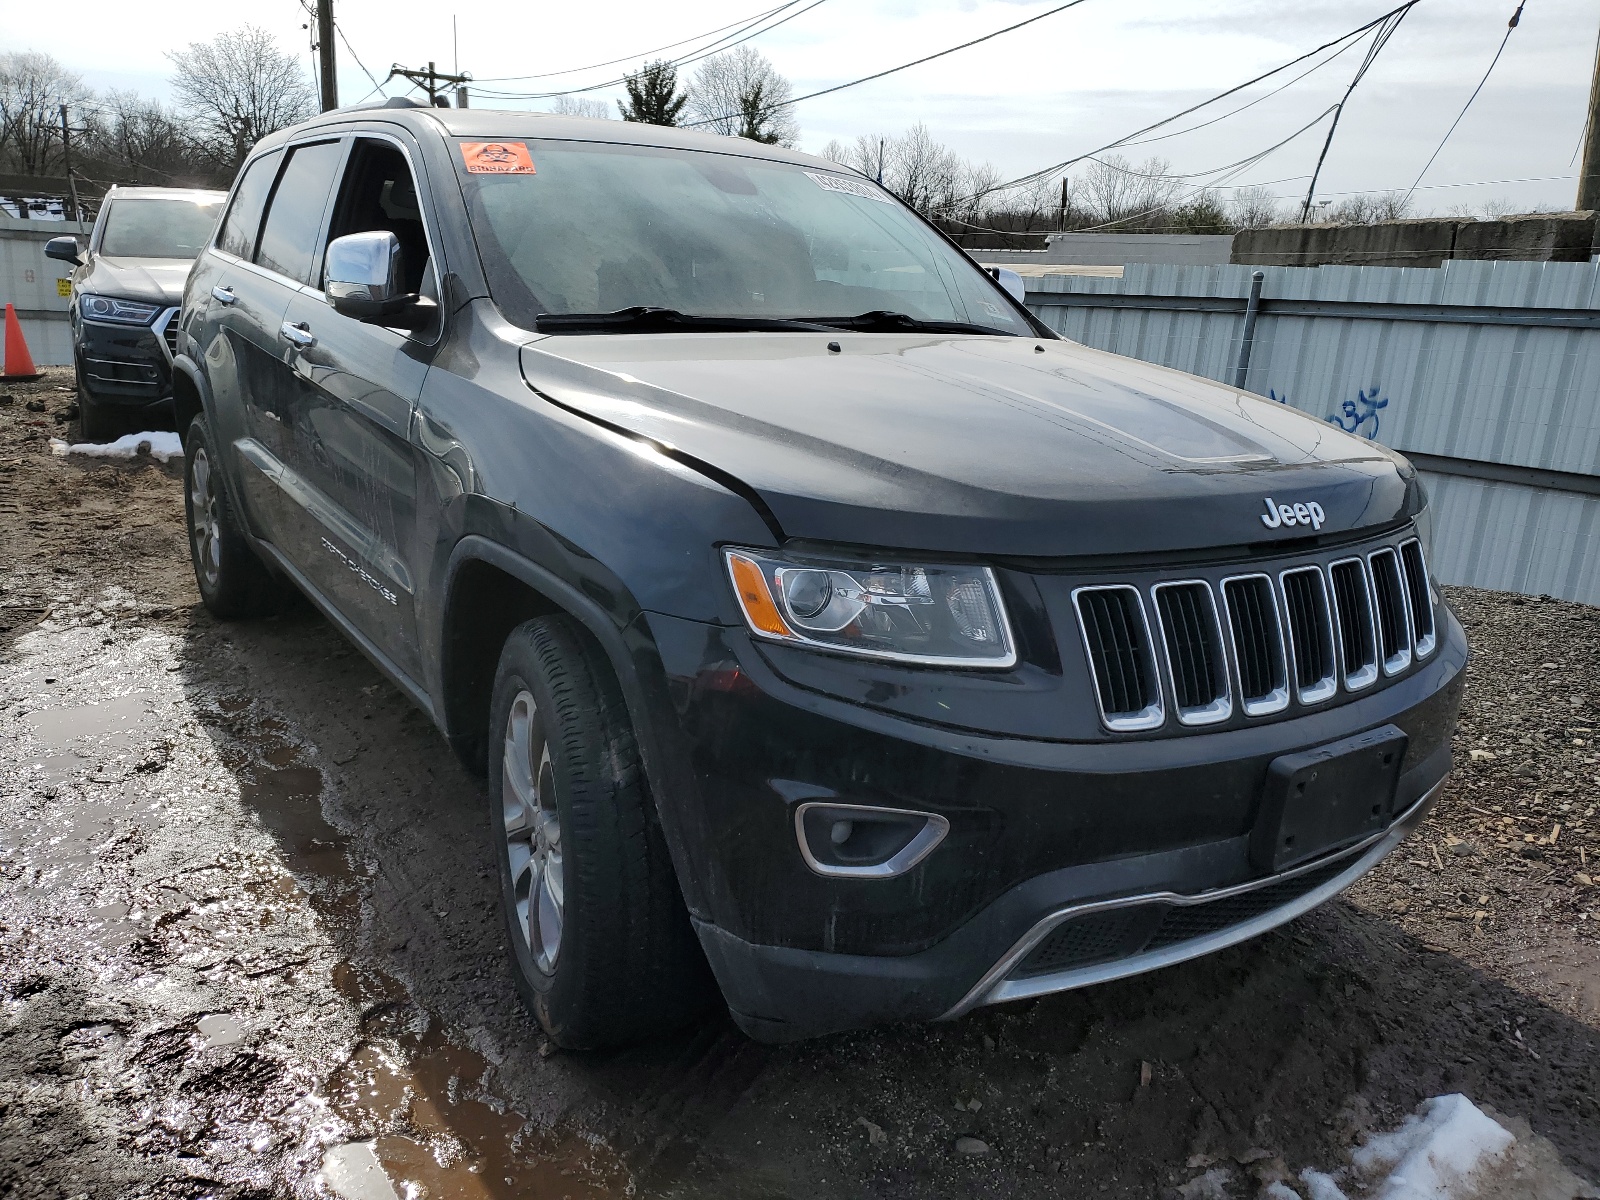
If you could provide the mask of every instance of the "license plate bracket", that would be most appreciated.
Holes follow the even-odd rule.
[[[1382,830],[1392,819],[1396,791],[1408,736],[1392,724],[1376,729],[1302,752],[1280,756],[1269,765],[1262,801],[1250,843],[1250,858],[1255,869],[1276,874]]]

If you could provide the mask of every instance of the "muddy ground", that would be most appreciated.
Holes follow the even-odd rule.
[[[223,626],[199,607],[187,562],[177,467],[51,456],[47,438],[70,432],[68,381],[59,371],[0,400],[0,1195],[22,1197],[468,1196],[595,1197],[1155,1197],[1219,1169],[1238,1198],[1305,1166],[1334,1167],[1364,1130],[1394,1125],[1425,1096],[1457,1090],[1538,1131],[1579,1176],[1600,1180],[1600,689],[1600,609],[1474,592],[1451,593],[1476,645],[1454,781],[1433,818],[1351,895],[1255,943],[1137,980],[978,1013],[956,1024],[876,1030],[777,1049],[754,1045],[719,1018],[656,1045],[601,1055],[554,1054],[518,1003],[504,960],[481,782],[463,772],[432,728],[312,611]],[[964,1157],[954,1143],[970,1136],[989,1151]]]

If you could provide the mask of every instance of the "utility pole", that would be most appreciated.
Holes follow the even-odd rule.
[[[81,213],[76,186],[71,164],[70,129],[67,104],[63,101],[59,106],[59,110],[63,143],[64,172],[68,180],[72,212],[69,219],[76,222],[80,219]]]
[[[465,107],[465,85],[471,81],[470,74],[447,74],[437,71],[435,62],[430,61],[426,70],[414,70],[395,65],[390,72],[390,78],[397,76],[407,78],[427,92],[430,105],[436,107],[450,107],[449,89],[455,86],[459,107]]]
[[[330,111],[338,106],[338,96],[335,53],[335,31],[332,5],[334,0],[317,0],[317,32],[320,72],[320,91],[322,112]]]
[[[1582,210],[1600,209],[1600,46],[1597,46],[1596,62],[1589,103],[1589,107],[1577,200],[1577,209]]]

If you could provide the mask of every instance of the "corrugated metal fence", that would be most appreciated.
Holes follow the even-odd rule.
[[[1600,264],[1453,261],[1435,269],[1364,267],[1128,266],[1122,280],[1062,275],[1027,279],[1028,304],[1050,327],[1079,342],[1230,383],[1235,381],[1253,273],[1262,274],[1262,294],[1244,387],[1403,451],[1425,472],[1435,511],[1434,569],[1448,582],[1600,603]]]
[[[64,365],[73,362],[66,282],[73,271],[69,264],[45,258],[44,245],[50,238],[76,233],[86,242],[89,226],[74,222],[17,219],[0,213],[0,307],[9,302],[15,306],[32,357],[37,365]]]

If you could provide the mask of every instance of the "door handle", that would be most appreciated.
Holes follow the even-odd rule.
[[[280,326],[280,335],[287,340],[302,349],[310,348],[315,345],[316,339],[306,322],[293,323],[286,321]]]
[[[212,288],[211,293],[214,299],[225,305],[231,305],[235,303],[237,298],[232,287],[217,286]]]

